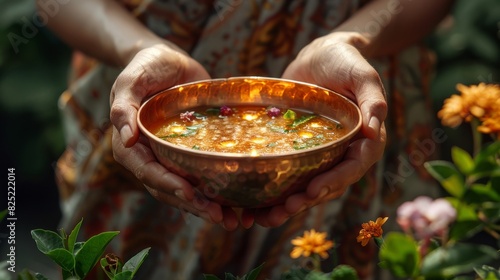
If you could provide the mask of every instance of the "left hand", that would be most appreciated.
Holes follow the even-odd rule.
[[[364,47],[369,47],[368,39],[355,32],[335,32],[317,39],[302,49],[295,60],[287,68],[281,78],[303,81],[321,86],[337,92],[353,100],[360,108],[362,115],[362,127],[360,133],[350,145],[342,161],[330,170],[317,176],[311,181],[306,190],[289,196],[283,204],[261,209],[251,209],[245,210],[244,215],[247,220],[255,219],[256,223],[266,227],[272,227],[279,226],[292,216],[318,204],[340,197],[347,189],[351,185],[359,180],[368,170],[375,163],[382,157],[384,151],[386,139],[386,131],[383,123],[387,114],[387,104],[385,98],[385,92],[379,76],[375,69],[368,63],[359,51]]]

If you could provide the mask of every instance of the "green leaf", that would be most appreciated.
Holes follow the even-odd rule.
[[[220,108],[208,108],[205,112],[209,115],[216,116],[220,115]]]
[[[484,202],[500,202],[500,193],[498,193],[488,185],[484,185],[476,184],[472,186],[465,192],[464,198],[464,202],[471,204],[480,204]]]
[[[43,275],[39,273],[36,273],[35,275],[35,279],[38,280],[49,280],[49,278],[48,278]]]
[[[500,203],[496,203],[486,202],[481,205],[481,211],[487,218],[487,222],[492,223],[493,223],[497,222],[500,218]]]
[[[330,276],[322,272],[314,270],[307,274],[307,276],[303,279],[306,280],[328,280],[332,279]]]
[[[292,268],[289,270],[281,274],[280,280],[290,280],[305,279],[306,277],[310,272],[311,271],[304,268],[300,267],[298,268]]]
[[[331,273],[331,279],[334,280],[357,280],[358,276],[356,270],[352,267],[348,265],[339,265],[333,269]]]
[[[471,205],[466,204],[459,200],[459,199],[451,197],[449,197],[445,199],[450,202],[450,203],[457,211],[457,216],[456,221],[477,220],[478,220],[477,213],[476,214],[477,208]]]
[[[458,171],[452,163],[445,161],[437,160],[424,163],[424,166],[429,173],[437,180],[438,180],[445,190],[453,196],[461,198],[466,188],[463,175]]]
[[[17,276],[17,280],[35,280],[34,275],[27,269],[23,269]]]
[[[27,269],[25,269],[19,273],[17,277],[17,280],[48,280],[50,279],[44,276],[44,275],[40,273],[35,273],[34,275]]]
[[[500,279],[500,271],[492,267],[485,265],[484,265],[480,267],[475,267],[474,270],[480,278],[481,279],[490,280]]]
[[[5,217],[7,213],[7,209],[4,210],[0,212],[0,221],[2,221]]]
[[[205,115],[195,112],[194,115],[197,119],[206,119],[207,117]]]
[[[74,245],[73,255],[76,255],[81,248],[82,248],[85,243],[86,242],[76,242]]]
[[[479,232],[484,229],[484,223],[477,219],[475,220],[469,220],[457,221],[453,223],[450,229],[449,234],[449,239],[457,241],[472,237]]]
[[[296,116],[296,113],[292,110],[288,109],[283,116],[285,118],[283,119],[295,120]]]
[[[458,169],[464,174],[469,174],[474,168],[474,161],[470,154],[464,150],[458,147],[455,146],[451,148],[451,154],[453,162]]]
[[[494,157],[500,153],[500,141],[496,141],[491,144],[484,147],[479,152],[474,159],[476,165],[481,162],[487,161],[491,161]]]
[[[109,279],[113,279],[114,275],[114,274],[106,269],[106,268],[109,264],[106,258],[101,258],[100,263],[101,267],[104,272],[108,277]]]
[[[463,203],[463,202],[456,198],[449,197],[446,198],[457,211],[457,215],[456,220],[451,226],[449,234],[449,238],[456,241],[472,236],[484,228],[484,223],[479,220],[477,213],[477,207]]]
[[[46,253],[46,255],[59,265],[62,269],[67,271],[71,271],[74,269],[75,265],[75,260],[73,254],[71,253],[67,250],[63,248],[59,248],[55,249],[50,251],[51,252]]]
[[[234,274],[229,273],[225,273],[225,280],[241,280],[239,279],[237,278],[239,277],[232,275]]]
[[[498,253],[491,247],[479,244],[471,244],[457,243],[452,246],[446,247],[441,247],[431,252],[423,259],[421,271],[424,276],[437,277],[437,276],[444,277],[448,277],[463,273],[471,272],[475,267],[489,262],[499,257]]]
[[[41,229],[37,229],[31,231],[32,238],[34,239],[38,249],[39,250],[43,253],[46,254],[51,251],[55,249],[64,249],[64,246],[63,241],[60,235],[59,235],[55,232],[47,230]]]
[[[475,168],[471,174],[477,177],[483,177],[500,176],[500,167],[496,160],[496,156],[498,156],[500,152],[500,141],[496,141],[489,145],[482,148],[479,152],[474,159],[475,164]]]
[[[73,275],[74,271],[70,272],[71,271],[62,270],[62,279],[67,280],[73,280],[77,278]]]
[[[500,195],[500,176],[490,177],[489,185],[494,192]]]
[[[257,279],[259,275],[261,270],[262,270],[264,263],[262,263],[262,264],[255,268],[250,271],[250,272],[243,276],[243,280],[253,280]]]
[[[131,271],[122,271],[122,272],[115,275],[112,279],[115,280],[132,280],[134,275],[135,274]]]
[[[294,128],[307,122],[316,117],[315,115],[311,115],[309,116],[303,116],[298,119],[295,119],[291,125],[289,125],[293,128]]]
[[[84,278],[87,274],[96,264],[103,253],[106,247],[113,238],[120,232],[115,231],[113,232],[104,232],[91,237],[85,242],[80,250],[76,253],[75,258],[75,272],[80,278]]]
[[[482,161],[476,164],[475,168],[474,169],[469,175],[470,176],[476,181],[482,178],[500,176],[500,166],[496,162],[492,160],[493,161]]]
[[[71,232],[68,239],[68,245],[67,243],[68,248],[67,248],[70,253],[75,254],[74,249],[76,240],[78,236],[81,225],[82,225],[83,219],[80,220],[80,221]]]
[[[379,257],[381,261],[380,265],[383,267],[388,269],[394,276],[407,278],[412,276],[417,272],[419,260],[418,248],[417,244],[413,238],[405,234],[397,232],[389,232],[384,239],[384,243],[379,252]]]
[[[128,260],[123,266],[122,271],[129,271],[131,272],[131,276],[133,277],[144,261],[145,259],[148,255],[150,248],[146,248],[141,251]]]

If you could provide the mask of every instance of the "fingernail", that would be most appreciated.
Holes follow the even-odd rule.
[[[228,230],[224,223],[225,222],[222,222],[218,224],[223,228],[223,229],[227,231]]]
[[[307,205],[303,204],[305,205],[303,205],[294,213],[296,214],[300,213],[307,209]]]
[[[324,187],[321,191],[319,195],[318,194],[318,198],[320,198],[326,196],[330,191],[331,190],[327,187]]]
[[[205,212],[201,212],[199,213],[199,217],[200,217],[206,221],[212,223],[213,223],[209,214]]]
[[[129,125],[126,125],[122,127],[120,131],[120,135],[122,143],[126,144],[132,137],[133,136],[132,133],[131,129]]]
[[[174,191],[174,195],[178,198],[184,201],[187,201],[186,196],[185,198],[184,191],[182,190],[178,189]]]
[[[371,117],[369,121],[368,126],[376,133],[375,136],[377,137],[379,136],[380,126],[380,122],[378,118],[376,117]]]

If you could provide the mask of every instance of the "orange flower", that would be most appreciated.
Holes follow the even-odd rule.
[[[485,134],[496,134],[499,139],[500,139],[500,106],[498,106],[498,109],[487,116],[483,118],[482,122],[480,126],[478,126],[478,131]]]
[[[295,246],[290,254],[291,258],[297,258],[301,256],[308,257],[312,254],[317,254],[321,257],[325,259],[328,257],[327,251],[333,247],[334,243],[330,240],[326,240],[326,232],[317,232],[313,229],[310,231],[305,231],[303,237],[297,237],[290,242]]]
[[[445,100],[442,109],[438,113],[438,117],[442,120],[442,124],[446,126],[452,127],[456,127],[460,125],[463,121],[467,115],[467,112],[464,106],[462,97],[458,95],[452,95],[451,97]]]
[[[366,246],[369,240],[373,237],[378,237],[382,236],[383,233],[382,226],[388,219],[388,217],[382,218],[380,217],[374,222],[370,220],[368,223],[363,223],[362,225],[362,229],[361,229],[357,238],[357,241],[361,243],[362,246]]]
[[[459,125],[464,121],[470,122],[474,117],[482,122],[482,124],[477,130],[483,133],[500,133],[500,116],[498,112],[500,109],[500,86],[491,84],[481,83],[477,85],[466,86],[462,84],[457,84],[457,89],[460,93],[460,95],[453,95],[449,98],[445,100],[442,109],[438,112],[438,116],[441,120],[443,125],[451,127],[455,127]]]

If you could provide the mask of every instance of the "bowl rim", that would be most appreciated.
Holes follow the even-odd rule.
[[[342,144],[347,141],[349,141],[360,131],[362,124],[362,116],[360,108],[349,98],[333,90],[311,83],[289,79],[259,76],[251,75],[253,76],[236,76],[225,78],[217,78],[200,80],[179,84],[160,91],[148,97],[140,106],[137,112],[136,120],[141,133],[145,134],[150,141],[152,140],[161,145],[165,145],[183,153],[190,154],[196,154],[197,156],[212,157],[216,156],[221,158],[230,159],[240,159],[244,158],[259,159],[277,159],[285,157],[298,157],[306,154],[310,154],[320,150],[329,150],[334,147]],[[140,119],[141,113],[147,103],[148,103],[157,96],[167,91],[173,90],[180,87],[184,87],[201,83],[207,83],[237,80],[245,80],[243,79],[258,80],[262,80],[281,81],[313,87],[331,92],[335,94],[354,107],[358,115],[358,121],[353,129],[346,134],[341,138],[310,148],[290,152],[275,154],[267,154],[252,156],[248,154],[221,152],[211,152],[196,150],[173,144],[158,137],[148,130],[142,123]]]

